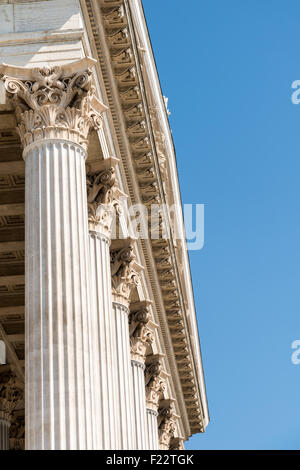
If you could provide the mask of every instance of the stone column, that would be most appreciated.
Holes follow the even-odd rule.
[[[26,69],[18,67],[1,66],[6,89],[15,107],[19,134],[24,148],[23,157],[25,161],[25,288],[25,360],[26,382],[25,429],[26,448],[33,450],[94,449],[94,437],[91,358],[89,279],[89,250],[85,163],[88,132],[91,127],[98,127],[104,107],[96,98],[89,68],[96,62],[90,58],[60,67],[37,69]]]
[[[92,310],[91,334],[93,346],[93,372],[95,383],[94,407],[96,426],[96,449],[101,450],[118,449],[120,445],[117,416],[116,371],[118,366],[114,340],[115,327],[112,312],[111,277],[110,258],[110,230],[114,215],[115,191],[114,185],[115,181],[115,171],[112,165],[112,159],[103,160],[102,165],[105,169],[96,173],[87,174],[90,255],[91,259],[91,282]]]
[[[116,382],[117,386],[117,417],[119,425],[120,450],[128,450],[135,449],[136,442],[134,416],[134,401],[133,382],[131,366],[129,329],[128,316],[129,318],[129,306],[131,289],[137,285],[139,281],[138,266],[135,260],[132,243],[130,239],[128,240],[118,240],[112,245],[111,256],[112,290],[114,325],[114,346],[117,356]]]
[[[11,371],[7,371],[0,374],[0,450],[10,450],[9,433],[11,424],[14,419],[14,414],[15,410],[18,406],[21,403],[24,408],[23,400],[24,398],[23,384],[20,383],[15,375]]]
[[[149,327],[150,315],[148,308],[149,302],[146,301],[142,302],[136,302],[130,306],[131,313],[129,317],[130,340],[131,352],[131,361],[133,382],[134,402],[135,432],[136,438],[135,449],[140,450],[144,450],[148,449],[148,435],[146,409],[145,382],[145,362],[147,350],[151,345],[154,339],[153,332]]]
[[[148,450],[157,450],[161,447],[159,445],[158,424],[158,415],[159,401],[161,400],[166,389],[166,384],[165,379],[162,375],[162,368],[161,361],[159,356],[152,356],[147,359],[148,363],[146,366],[145,374],[146,396],[146,413],[147,423],[148,445]]]

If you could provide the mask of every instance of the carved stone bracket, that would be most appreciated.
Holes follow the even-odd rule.
[[[124,304],[127,308],[129,306],[131,290],[135,287],[137,287],[140,281],[140,272],[142,268],[135,260],[135,257],[133,249],[133,241],[130,239],[126,239],[122,240],[117,240],[118,246],[117,250],[115,247],[117,245],[112,245],[111,252],[111,264],[112,286],[113,301]]]
[[[147,349],[150,347],[154,340],[154,335],[153,331],[149,327],[151,317],[149,309],[149,302],[145,301],[146,302],[139,302],[139,305],[136,307],[131,307],[131,312],[129,316],[130,348],[131,346],[131,359],[138,361],[145,362]]]
[[[87,148],[87,139],[90,128],[99,128],[102,124],[101,114],[108,108],[95,97],[95,88],[92,83],[92,75],[91,68],[96,61],[90,57],[70,64],[59,66],[27,69],[27,68],[5,65],[0,65],[0,76],[4,83],[6,91],[12,102],[16,115],[18,125],[17,130],[24,148],[37,140],[58,138],[70,140]]]

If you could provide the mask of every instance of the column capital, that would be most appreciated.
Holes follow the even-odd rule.
[[[112,292],[113,302],[120,303],[129,308],[130,296],[131,292],[134,287],[137,287],[140,281],[140,272],[143,268],[136,261],[133,248],[133,240],[129,238],[122,240],[117,240],[112,244],[111,251],[111,264],[112,286]]]
[[[114,213],[113,202],[113,190],[115,183],[115,171],[113,167],[107,169],[94,174],[87,174],[87,190],[88,212],[89,229],[109,236]]]
[[[154,334],[149,325],[151,320],[151,316],[149,308],[149,302],[145,301],[146,302],[140,302],[138,306],[135,304],[130,308],[129,323],[130,343],[131,355],[131,359],[137,361],[144,363],[146,358],[146,353],[149,346],[153,343],[154,339]]]
[[[159,442],[161,450],[169,450],[170,446],[171,440],[174,436],[176,429],[176,425],[175,425],[177,417],[175,413],[175,407],[174,400],[168,399],[170,400],[163,400],[160,404],[158,412],[159,418],[158,416],[159,430],[158,428],[159,436]]]
[[[116,180],[115,167],[119,161],[117,158],[112,157],[101,161],[97,166],[97,170],[93,169],[88,170],[86,179],[87,183],[88,218],[90,231],[100,233],[105,235],[109,238],[111,234],[111,229],[114,218],[119,213],[119,203],[120,191],[116,184]]]
[[[163,372],[161,358],[159,355],[147,358],[148,363],[146,366],[145,374],[146,396],[146,407],[151,410],[158,411],[159,403],[164,394],[166,390],[166,381],[164,376],[163,378]]]
[[[61,139],[68,140],[81,145],[86,148],[88,135],[90,128],[99,128],[102,124],[102,113],[108,108],[95,97],[95,88],[92,83],[92,75],[91,68],[96,61],[90,58],[86,58],[79,61],[64,65],[38,68],[27,68],[0,64],[0,77],[3,82],[8,96],[11,100],[17,119],[17,130],[24,148],[37,141],[48,139]]]
[[[19,402],[23,401],[24,395],[23,384],[21,384],[14,373],[10,371],[0,373],[0,418],[6,421],[11,422],[13,413]]]

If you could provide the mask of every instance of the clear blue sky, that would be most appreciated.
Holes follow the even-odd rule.
[[[190,254],[195,297],[211,419],[206,434],[192,437],[186,447],[192,449],[300,449],[300,367],[291,364],[291,343],[300,336],[300,107],[291,103],[291,83],[300,78],[300,0],[189,0],[143,0],[164,95],[169,96],[170,122],[176,148],[183,203],[205,203],[205,246],[201,251]]]

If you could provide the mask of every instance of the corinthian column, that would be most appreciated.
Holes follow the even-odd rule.
[[[136,441],[135,448],[138,450],[144,450],[148,449],[147,419],[146,414],[145,378],[144,376],[145,366],[145,362],[147,350],[151,345],[154,339],[153,332],[149,327],[150,319],[150,315],[148,307],[149,302],[145,301],[131,304],[131,313],[129,317],[131,360],[133,382],[134,402],[135,429]]]
[[[133,381],[131,367],[129,326],[128,322],[130,295],[132,288],[138,285],[139,279],[139,266],[135,261],[131,239],[127,240],[118,240],[113,244],[111,253],[112,293],[114,324],[114,346],[117,356],[116,382],[117,410],[117,418],[119,425],[119,433],[120,445],[119,449],[124,450],[135,449],[136,439],[135,433],[134,410],[134,402]]]
[[[91,81],[90,67],[96,62],[91,59],[84,60],[59,67],[36,69],[1,66],[5,86],[15,108],[20,138],[24,148],[23,155],[26,170],[25,211],[25,254],[26,260],[25,283],[25,317],[26,425],[25,436],[27,449],[94,449],[94,441],[90,344],[89,255],[85,163],[88,132],[90,128],[98,126],[105,107],[96,99]]]
[[[114,207],[116,202],[115,171],[113,165],[117,160],[112,158],[102,161],[102,170],[87,175],[89,230],[89,236],[91,263],[92,329],[91,333],[93,348],[93,373],[95,382],[94,397],[94,413],[96,425],[96,448],[100,450],[118,449],[120,445],[118,438],[118,432],[116,382],[117,357],[114,345],[114,337],[115,327],[112,312],[110,253],[110,231],[115,212]]]
[[[159,403],[163,396],[166,389],[166,384],[165,379],[162,375],[162,366],[160,357],[157,355],[146,358],[148,362],[145,372],[146,396],[146,412],[147,424],[148,446],[148,450],[157,450],[160,448],[159,444],[158,425],[158,415]]]

